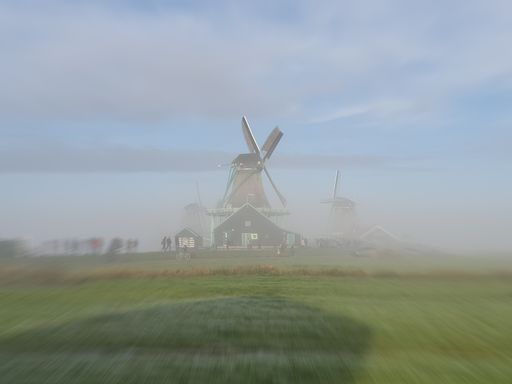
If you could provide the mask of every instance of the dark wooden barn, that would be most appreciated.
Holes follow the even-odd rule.
[[[202,248],[203,246],[203,238],[196,232],[189,228],[185,228],[176,234],[175,238],[175,242],[176,250],[182,250],[186,248],[190,250]]]
[[[246,203],[223,222],[215,228],[213,233],[214,239],[214,244],[218,247],[227,246],[241,248],[254,248],[274,246],[278,246],[284,243],[289,246],[300,244],[300,235],[282,229],[250,204]]]

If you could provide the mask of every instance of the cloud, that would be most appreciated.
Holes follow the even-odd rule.
[[[0,152],[0,173],[68,173],[101,172],[159,172],[176,171],[187,172],[215,170],[217,165],[230,160],[230,156],[226,153],[214,151],[188,151],[115,147],[91,148],[78,148],[46,147],[48,148],[7,150]]]
[[[512,8],[504,1],[475,2],[431,2],[427,5],[412,7],[408,1],[351,1],[342,3],[286,2],[280,5],[222,2],[214,7],[155,1],[145,5],[141,2],[75,2],[49,1],[43,6],[37,2],[7,2],[0,6],[0,47],[2,54],[0,65],[0,113],[2,119],[65,120],[114,119],[149,120],[188,116],[216,117],[237,116],[246,110],[253,116],[286,116],[303,121],[344,118],[357,113],[371,119],[394,118],[394,114],[383,113],[396,101],[422,106],[430,105],[432,114],[460,91],[499,79],[511,79],[512,54],[507,45],[512,38],[509,18]],[[400,113],[416,113],[415,108],[405,108]]]
[[[8,149],[0,151],[0,173],[82,173],[185,172],[218,171],[221,164],[229,164],[236,154],[220,151],[206,151],[145,148],[111,147],[83,148],[75,148],[54,146],[50,147]],[[415,165],[415,159],[388,156],[364,155],[342,155],[288,154],[275,155],[268,167],[275,169],[333,169],[337,167],[350,168],[367,168],[406,169]]]
[[[360,118],[369,117],[382,121],[385,119],[397,121],[403,114],[411,117],[422,112],[421,108],[410,101],[406,100],[400,100],[384,99],[386,100],[377,101],[366,104],[344,106],[336,110],[331,111],[313,118],[307,123],[314,124],[318,124],[335,121],[335,120],[358,117]]]

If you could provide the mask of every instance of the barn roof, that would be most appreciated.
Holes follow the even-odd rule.
[[[288,232],[290,232],[281,228],[266,216],[259,211],[253,206],[249,203],[246,203],[238,209],[227,218],[222,223],[218,225],[216,229],[228,224],[235,217],[248,212],[252,212],[257,214],[264,218],[268,223],[268,224],[281,231]]]
[[[188,227],[187,227],[183,229],[176,234],[176,237],[186,236],[191,237],[202,237],[199,234],[190,228]]]
[[[386,230],[382,227],[378,225],[375,225],[362,234],[360,236],[361,239],[369,239],[374,236],[380,234],[392,240],[399,242],[401,241],[398,237]]]

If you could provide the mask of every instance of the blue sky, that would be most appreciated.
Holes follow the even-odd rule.
[[[0,1],[0,181],[4,187],[0,191],[0,237],[20,236],[37,241],[51,237],[96,235],[100,230],[107,236],[139,236],[150,248],[160,235],[178,228],[181,207],[191,199],[196,179],[201,184],[206,203],[213,204],[222,193],[227,170],[215,167],[245,149],[240,130],[240,116],[247,115],[260,142],[276,124],[286,133],[269,167],[290,202],[290,225],[311,233],[322,221],[323,210],[316,203],[328,193],[333,172],[339,167],[344,173],[343,193],[357,201],[362,221],[367,225],[377,223],[415,240],[453,249],[512,249],[508,228],[512,225],[511,181],[512,103],[512,5],[507,1],[341,1],[337,2],[287,1],[280,2],[90,1]]]

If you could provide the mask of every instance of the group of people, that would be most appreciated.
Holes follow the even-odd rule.
[[[171,252],[172,250],[172,240],[171,236],[164,236],[161,241],[162,251],[163,252]]]
[[[108,245],[104,239],[100,237],[93,237],[86,239],[79,239],[75,238],[69,239],[56,239],[44,242],[37,248],[36,253],[43,256],[46,255],[85,255],[89,254],[98,255],[104,253],[133,253],[137,252],[139,243],[138,239],[130,239],[124,240],[120,238],[113,238]]]
[[[175,244],[175,251],[176,249],[175,255],[177,259],[188,259],[192,257],[193,253],[190,253],[188,248],[186,244]],[[161,249],[162,253],[171,253],[172,251],[172,237],[170,236],[164,236],[161,241]]]

